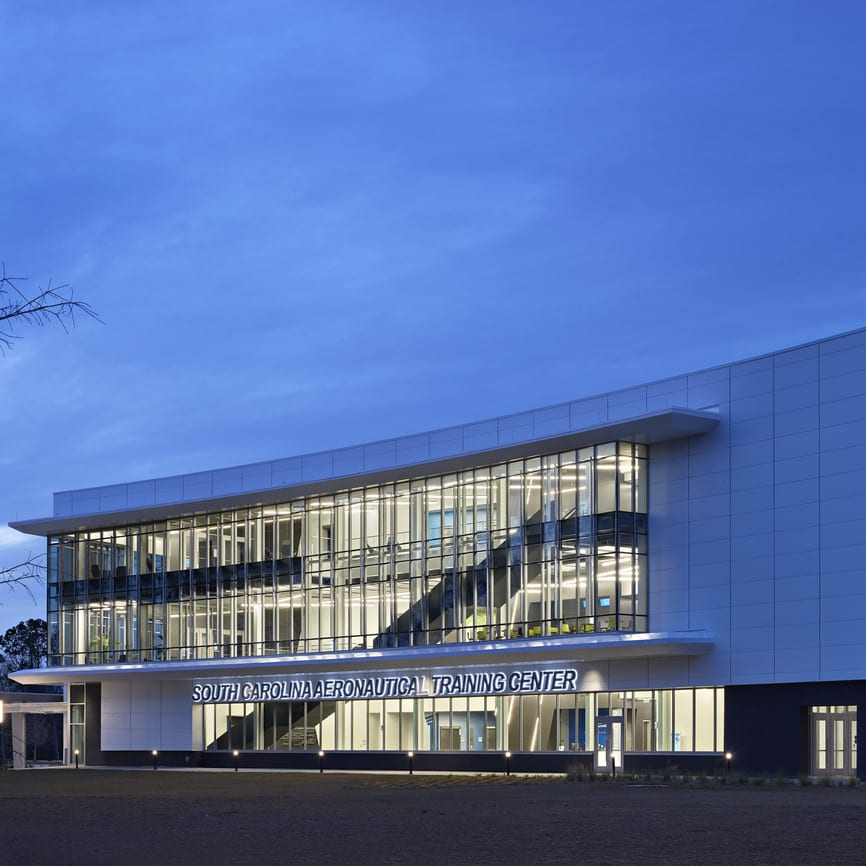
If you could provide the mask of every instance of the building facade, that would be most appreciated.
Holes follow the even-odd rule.
[[[158,760],[179,765],[394,768],[565,770],[568,766],[721,769],[729,752],[736,767],[748,771],[857,775],[857,726],[866,693],[866,495],[866,331],[857,331],[759,358],[526,413],[384,442],[241,467],[55,494],[53,516],[12,524],[48,540],[49,667],[15,674],[19,682],[66,684],[70,749],[89,764],[126,765]]]

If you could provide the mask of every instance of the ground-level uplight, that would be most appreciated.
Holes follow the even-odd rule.
[[[239,771],[238,770],[238,766],[239,750],[233,750],[233,763],[235,772]]]
[[[324,765],[324,760],[325,754],[323,750],[318,751],[320,775],[323,771]]]
[[[409,774],[412,775],[413,773],[413,764],[414,752],[409,750],[408,754],[408,758]]]
[[[510,751],[505,751],[506,774],[508,776],[510,776],[510,762],[512,754]]]
[[[74,753],[75,763],[75,770],[79,769],[79,750],[75,749]]]
[[[153,751],[152,749],[153,765],[153,769],[157,771],[158,765],[158,751],[154,749]]]

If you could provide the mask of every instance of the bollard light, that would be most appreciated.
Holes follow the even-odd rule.
[[[158,753],[156,749],[152,750],[153,764],[153,769],[157,771],[158,765]]]
[[[239,750],[233,750],[233,759],[234,771],[237,772],[238,770],[238,766]]]
[[[726,766],[726,770],[728,774],[731,770],[731,764],[733,756],[731,752],[726,752],[725,754]]]
[[[409,774],[412,775],[413,773],[413,764],[414,752],[409,750],[408,755]]]
[[[506,775],[510,777],[510,762],[512,754],[510,751],[505,752],[506,771]]]
[[[320,774],[323,773],[324,761],[325,753],[321,749],[318,753],[319,761]]]
[[[75,761],[75,770],[79,769],[79,750],[75,749],[74,753]]]

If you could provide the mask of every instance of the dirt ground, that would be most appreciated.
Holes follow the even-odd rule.
[[[623,782],[566,782],[561,778],[496,777],[221,771],[118,771],[46,769],[0,772],[0,864],[262,864],[266,863],[417,864],[451,863],[480,864],[590,863],[597,864],[866,864],[866,790],[859,788],[737,785],[629,784]]]

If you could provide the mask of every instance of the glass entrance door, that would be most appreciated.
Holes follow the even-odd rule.
[[[602,772],[613,772],[614,769],[621,770],[623,761],[623,716],[598,715],[595,719],[595,739],[594,764],[595,770]]]
[[[810,708],[811,765],[811,774],[819,776],[855,776],[857,772],[857,717],[856,706],[818,706]]]

